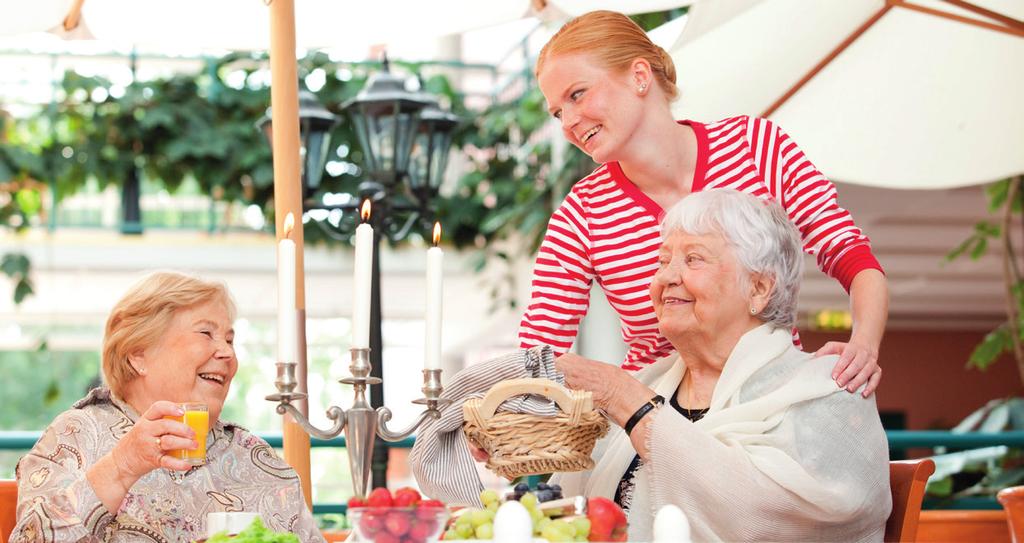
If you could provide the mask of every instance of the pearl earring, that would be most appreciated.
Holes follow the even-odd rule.
[[[750,311],[751,315],[753,315],[757,314],[757,312],[756,308],[752,307],[751,306]]]
[[[642,92],[646,90],[647,86],[647,84],[645,83],[641,83],[638,90]]]

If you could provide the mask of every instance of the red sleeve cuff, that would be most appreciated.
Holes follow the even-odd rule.
[[[856,275],[862,271],[868,269],[876,269],[884,274],[882,267],[871,251],[870,246],[865,244],[856,246],[847,251],[836,263],[831,275],[840,282],[844,289],[849,293],[852,282]]]

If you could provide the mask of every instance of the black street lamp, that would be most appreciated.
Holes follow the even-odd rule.
[[[313,93],[303,89],[299,94],[299,113],[301,172],[301,178],[303,186],[303,200],[311,196],[319,188],[330,148],[331,131],[338,122],[338,117],[325,108]],[[272,148],[272,121],[271,108],[268,107],[264,116],[257,123],[257,127],[264,133]]]
[[[451,143],[451,134],[457,123],[456,117],[439,109],[436,99],[426,94],[407,90],[404,79],[392,73],[385,56],[381,71],[372,75],[363,89],[343,107],[351,118],[364,153],[364,166],[369,177],[358,187],[362,197],[373,200],[372,221],[374,232],[370,321],[370,359],[372,366],[371,376],[381,378],[383,374],[379,245],[386,228],[390,228],[401,213],[407,216],[404,225],[391,237],[402,239],[418,220],[431,214],[431,203],[442,180]],[[388,447],[384,440],[376,439],[371,464],[374,487],[386,486]],[[370,386],[370,405],[375,409],[384,405],[383,384]],[[401,196],[408,196],[413,205],[403,202]]]
[[[432,203],[441,184],[458,118],[440,109],[437,100],[427,93],[407,91],[404,78],[392,73],[385,57],[381,71],[372,75],[363,89],[343,106],[352,121],[364,155],[363,165],[366,177],[359,185],[359,198],[345,204],[335,205],[312,203],[308,199],[319,187],[330,146],[329,137],[336,117],[318,103],[315,96],[307,91],[300,93],[300,135],[302,140],[304,204],[306,209],[338,209],[355,213],[362,200],[369,199],[373,202],[370,220],[374,228],[369,347],[372,377],[382,377],[381,291],[380,286],[379,247],[386,230],[391,232],[391,239],[402,239],[422,219],[433,219]],[[385,486],[388,448],[383,440],[375,439],[372,463],[373,486]],[[370,405],[375,409],[384,405],[383,386],[370,385]],[[257,125],[270,137],[270,109]],[[402,224],[397,230],[391,229],[397,224]]]
[[[453,132],[458,123],[458,117],[452,113],[442,110],[436,100],[432,100],[420,113],[420,119],[413,145],[413,153],[410,159],[409,176],[409,188],[419,201],[430,201],[437,193],[447,166]]]
[[[405,89],[405,79],[390,72],[389,62],[385,57],[381,70],[370,77],[363,89],[343,106],[351,118],[365,157],[365,168],[371,177],[389,189],[395,189],[408,171],[409,161],[418,127],[420,113],[430,102],[426,95],[411,92]]]

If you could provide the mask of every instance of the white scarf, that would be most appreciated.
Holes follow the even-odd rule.
[[[861,502],[836,491],[835,485],[822,484],[820,475],[808,471],[803,460],[793,457],[791,445],[782,434],[770,432],[780,424],[792,406],[843,391],[829,376],[836,357],[814,358],[794,349],[790,331],[763,325],[742,336],[727,361],[714,391],[707,415],[693,424],[679,417],[666,424],[690,424],[712,436],[727,447],[742,449],[753,466],[784,489],[814,506],[828,523],[863,513]],[[594,456],[598,463],[591,472],[559,474],[558,480],[567,495],[578,492],[590,496],[613,497],[623,475],[636,453],[628,436],[619,428],[615,428],[595,448]],[[636,475],[630,513],[630,539],[649,540],[654,509],[663,505],[653,496],[649,466],[644,466]],[[677,354],[665,358],[637,373],[636,377],[666,399],[675,394],[685,373],[685,366]],[[752,383],[751,376],[780,358],[793,362],[795,356],[800,358],[798,370],[768,392],[745,402],[740,401],[740,391]],[[871,447],[871,459],[879,458],[877,438],[864,445]],[[664,445],[654,435],[653,423],[650,448]],[[869,407],[874,414],[878,434],[881,429],[873,403]],[[871,460],[868,470],[885,469],[874,465],[877,461]],[[882,523],[889,512],[886,503]],[[662,422],[661,412],[655,419]]]

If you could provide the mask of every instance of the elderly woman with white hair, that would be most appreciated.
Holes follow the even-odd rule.
[[[453,377],[444,394],[456,402],[420,430],[410,460],[419,484],[428,495],[452,502],[475,503],[481,485],[472,460],[486,460],[486,453],[469,443],[462,429],[462,400],[481,395],[500,380],[542,376],[592,393],[594,403],[615,425],[595,446],[593,470],[554,475],[566,495],[602,496],[614,500],[628,512],[629,540],[651,541],[654,512],[669,503],[679,507],[689,517],[693,540],[882,541],[890,508],[887,443],[873,397],[847,393],[830,377],[836,355],[818,357],[795,348],[792,338],[803,255],[795,228],[778,203],[731,190],[712,190],[692,194],[673,207],[663,219],[658,271],[649,287],[661,331],[677,351],[636,372],[569,354],[555,359],[548,346],[524,350],[467,368]],[[504,403],[501,409],[553,415],[554,405],[526,397]]]
[[[565,492],[613,498],[629,512],[630,539],[649,540],[653,513],[665,504],[674,504],[687,513],[695,540],[881,541],[891,504],[888,482],[888,449],[874,399],[845,393],[830,376],[835,355],[817,358],[794,347],[791,339],[802,267],[802,254],[797,233],[780,205],[735,191],[717,190],[691,194],[670,210],[663,221],[658,270],[650,290],[661,330],[678,352],[636,373],[576,356],[561,357],[556,364],[569,387],[592,391],[595,402],[617,426],[597,445],[593,471],[556,475]]]

